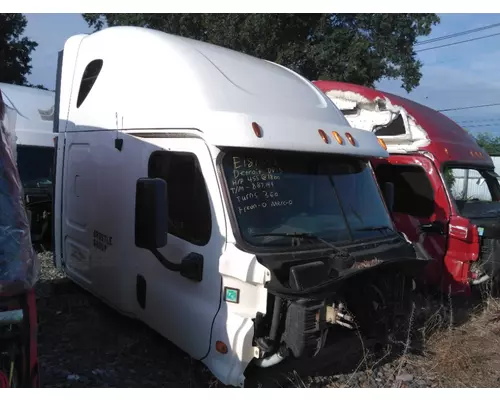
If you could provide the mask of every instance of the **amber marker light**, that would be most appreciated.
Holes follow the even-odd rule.
[[[383,139],[379,138],[377,138],[380,145],[384,150],[387,150],[387,146]]]
[[[227,345],[223,342],[221,341],[217,341],[216,344],[216,348],[217,352],[221,353],[222,354],[226,354],[228,353],[228,349]]]
[[[336,140],[338,143],[342,145],[344,142],[344,141],[341,136],[340,136],[338,132],[334,131],[333,130],[332,135]]]
[[[350,143],[351,145],[355,146],[356,144],[356,142],[352,135],[348,132],[346,132],[345,135],[347,139]]]
[[[318,132],[320,136],[323,140],[324,142],[328,144],[329,143],[328,138],[325,132],[321,129],[319,129]]]
[[[258,138],[261,138],[262,136],[262,131],[260,127],[256,122],[252,122],[252,128],[255,134]]]

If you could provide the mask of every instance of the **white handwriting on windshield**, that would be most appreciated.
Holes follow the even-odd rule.
[[[271,201],[269,205],[267,202],[254,203],[240,206],[237,207],[239,215],[241,215],[247,212],[252,211],[257,209],[261,209],[269,207],[280,207],[289,206],[293,205],[293,200],[289,199],[291,200],[279,201]]]
[[[283,171],[276,160],[272,159],[254,159],[250,157],[244,157],[232,156],[232,178],[229,183],[229,189],[238,205],[237,210],[240,215],[253,210],[271,207],[280,207],[292,205],[292,200],[286,200],[280,199],[279,184]]]

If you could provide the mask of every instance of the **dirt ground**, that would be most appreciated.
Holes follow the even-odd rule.
[[[439,302],[423,302],[412,316],[414,329],[406,341],[376,349],[356,334],[348,337],[330,350],[327,355],[310,366],[300,362],[291,363],[269,370],[249,370],[248,386],[265,387],[269,386],[288,387],[500,387],[500,301],[488,298],[479,306],[456,305],[449,299]],[[39,322],[39,345],[42,387],[224,387],[201,363],[193,360],[185,353],[141,323],[122,316],[70,282],[53,266],[51,253],[40,253],[42,264],[42,275],[37,287]]]

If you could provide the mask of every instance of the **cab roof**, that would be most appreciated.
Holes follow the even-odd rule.
[[[335,104],[345,104],[346,108],[352,108],[352,103],[349,107],[345,102],[357,103],[360,107],[372,105],[372,111],[382,112],[387,108],[409,117],[405,127],[407,131],[413,131],[413,136],[406,134],[386,136],[379,134],[388,144],[389,152],[401,150],[413,151],[417,149],[431,153],[442,162],[451,161],[461,163],[486,164],[491,167],[492,162],[489,156],[477,143],[473,136],[466,131],[451,119],[438,111],[403,97],[375,89],[349,83],[330,81],[317,81],[312,82],[330,97]],[[352,126],[359,126],[360,119],[353,115],[347,117]]]
[[[92,34],[72,36],[65,44],[62,65],[58,129],[67,131],[120,130],[191,129],[211,145],[221,146],[261,148],[347,154],[362,156],[387,157],[388,153],[380,146],[375,135],[368,131],[352,128],[337,107],[313,84],[298,74],[280,65],[217,46],[145,28],[131,27],[112,27]],[[78,104],[85,70],[92,67],[94,61],[93,84],[82,102]],[[345,141],[339,145],[330,135],[334,130],[341,134],[351,133],[357,143],[354,147]],[[258,138],[252,128],[253,121],[259,125],[263,134]],[[320,128],[327,133],[329,143],[325,144],[319,133]]]

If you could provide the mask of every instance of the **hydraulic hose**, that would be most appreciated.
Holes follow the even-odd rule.
[[[472,283],[474,285],[478,285],[490,279],[489,275],[484,275],[478,279],[472,280],[471,284]]]

